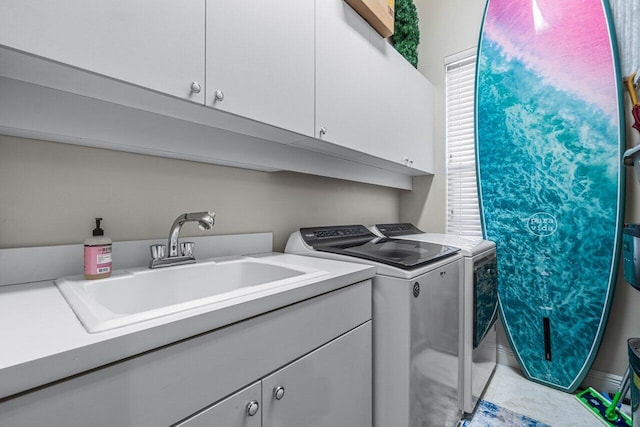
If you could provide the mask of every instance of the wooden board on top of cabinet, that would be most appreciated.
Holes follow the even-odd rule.
[[[226,1],[220,0],[207,0],[206,47],[206,105],[218,109],[309,136],[313,135],[314,117],[314,1],[284,0],[273,2],[245,0]]]
[[[3,0],[0,4],[0,44],[18,50],[131,83],[160,92],[200,103],[204,102],[205,4],[205,0],[190,0],[178,2],[167,0],[57,0],[41,1]],[[192,91],[192,81],[201,87],[198,93]]]

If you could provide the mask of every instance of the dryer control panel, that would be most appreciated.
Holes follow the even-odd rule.
[[[414,225],[410,223],[393,223],[391,224],[376,224],[375,228],[376,227],[380,233],[387,237],[393,237],[420,234],[425,233]]]
[[[300,233],[302,238],[306,244],[312,247],[331,245],[352,244],[366,242],[378,237],[363,225],[342,225],[338,226],[301,228]]]

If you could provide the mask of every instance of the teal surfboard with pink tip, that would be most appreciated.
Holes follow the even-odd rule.
[[[499,312],[508,339],[525,376],[534,381],[572,393],[586,376],[597,354],[605,329],[615,287],[623,221],[624,169],[621,162],[624,145],[622,82],[618,66],[615,34],[607,0],[488,0],[478,47],[476,83],[476,139],[478,183],[483,231],[486,238],[497,243]]]

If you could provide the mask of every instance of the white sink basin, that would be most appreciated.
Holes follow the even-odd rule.
[[[329,274],[324,271],[248,258],[237,258],[220,262],[209,261],[193,264],[152,270],[144,268],[117,271],[109,278],[97,280],[84,280],[83,276],[76,276],[59,279],[54,282],[89,333],[99,332],[163,316],[206,305],[226,302],[228,307],[230,300],[245,301],[252,296],[264,296],[285,286]]]

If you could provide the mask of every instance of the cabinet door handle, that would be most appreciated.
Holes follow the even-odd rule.
[[[326,135],[327,131],[326,127],[322,126],[324,127],[321,127],[319,132],[320,136]]]
[[[224,95],[223,91],[219,90],[216,90],[214,93],[214,103],[218,102],[222,102],[224,99]]]
[[[201,89],[201,85],[197,82],[196,83],[195,81],[190,84],[190,88],[192,93],[200,93]]]
[[[273,395],[275,400],[282,400],[285,394],[285,390],[283,386],[276,386],[273,391]]]
[[[248,416],[255,416],[259,409],[259,404],[257,401],[253,400],[247,404],[246,411]]]

